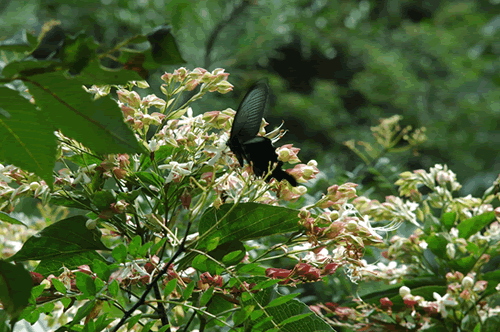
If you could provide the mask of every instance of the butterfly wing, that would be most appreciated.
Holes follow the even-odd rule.
[[[270,91],[267,81],[261,80],[254,84],[247,93],[240,104],[234,118],[228,145],[237,158],[242,167],[245,159],[252,163],[254,172],[257,177],[261,177],[265,175],[270,167],[277,163],[276,167],[267,179],[269,181],[274,178],[279,181],[286,179],[292,186],[296,186],[297,182],[295,178],[280,168],[284,164],[279,160],[271,141],[271,140],[265,137],[257,136],[260,128],[263,116],[268,107]]]
[[[259,131],[263,116],[268,107],[268,101],[270,92],[268,84],[264,79],[254,84],[246,94],[239,106],[234,119],[231,131],[231,138],[238,137],[241,143],[256,137]]]
[[[249,161],[244,152],[243,145],[245,142],[257,136],[259,131],[263,116],[268,106],[269,92],[269,88],[267,83],[264,79],[254,84],[249,90],[243,99],[238,108],[234,118],[228,145],[233,153],[235,154],[241,166],[243,166],[243,160],[246,159]]]

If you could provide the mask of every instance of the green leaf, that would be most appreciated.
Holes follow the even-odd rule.
[[[96,300],[94,299],[87,302],[81,307],[78,310],[73,320],[69,325],[71,326],[75,324],[80,322],[83,318],[87,317],[91,312],[96,304]]]
[[[42,305],[41,310],[43,312],[46,314],[49,314],[54,310],[55,304],[51,302],[50,302]]]
[[[277,279],[269,279],[258,283],[258,284],[254,286],[251,290],[260,290],[268,288],[273,286],[277,284],[283,280]]]
[[[33,287],[31,291],[31,295],[33,298],[34,299],[38,298],[43,292],[45,289],[45,285],[40,285]]]
[[[450,261],[449,264],[452,268],[464,274],[467,274],[474,266],[478,259],[473,256],[467,256],[469,257],[464,257]]]
[[[78,289],[88,297],[93,296],[95,295],[97,291],[95,285],[94,280],[88,275],[84,273],[80,272],[75,272],[76,278],[76,285]]]
[[[142,315],[140,314],[138,315],[132,316],[128,321],[127,328],[128,326],[128,330],[129,330],[141,319]]]
[[[101,65],[98,59],[94,58],[95,59],[91,59],[87,66],[81,71],[77,78],[82,84],[89,85],[95,84],[96,85],[124,85],[130,81],[137,81],[145,79],[136,72],[132,70],[122,69],[112,69],[104,67]]]
[[[83,196],[79,195],[74,192],[70,193],[71,197],[72,198],[68,198],[61,196],[55,195],[51,196],[50,204],[51,202],[51,204],[81,209],[88,210],[90,209],[91,201]]]
[[[36,109],[36,106],[32,104],[25,98],[20,95],[17,91],[4,87],[0,87],[0,160],[17,166],[27,171],[33,172],[45,180],[45,182],[51,186],[53,182],[52,173],[55,163],[55,157],[57,144],[53,126],[48,122],[44,113]]]
[[[110,284],[109,283],[108,290],[109,292],[112,297],[116,298],[118,295],[119,289],[119,285],[117,280],[115,279],[114,278]]]
[[[233,241],[243,241],[272,235],[298,231],[298,210],[255,203],[241,203],[228,214],[234,204],[223,204],[219,209],[211,208],[207,210],[201,218],[199,226],[199,230],[200,236],[205,236],[196,249],[209,251],[213,246],[213,242],[217,243],[217,247],[224,248],[224,244]],[[189,266],[196,254],[190,253],[180,260],[179,265],[179,269],[183,269]],[[225,216],[217,227],[213,226]]]
[[[144,326],[141,330],[141,332],[149,332],[151,331],[151,327],[153,327],[153,326],[156,322],[153,320],[150,321],[144,325]]]
[[[441,234],[434,234],[436,235],[429,236],[426,240],[429,250],[438,257],[444,260],[448,261],[448,258],[446,254],[446,245],[450,242]]]
[[[127,257],[127,247],[123,244],[121,243],[115,247],[112,251],[112,256],[115,260],[116,262],[120,263],[124,263]]]
[[[222,262],[228,266],[233,265],[238,262],[240,262],[245,255],[246,255],[246,251],[237,250],[229,253],[223,257]]]
[[[67,297],[65,298],[61,298],[60,301],[63,305],[66,310],[72,302],[72,298],[67,298]]]
[[[256,310],[251,313],[251,320],[255,320],[262,316],[264,313],[264,311],[259,309],[260,310]]]
[[[167,297],[171,294],[176,287],[177,285],[177,279],[173,279],[168,282],[163,291],[164,292],[164,296]]]
[[[111,273],[111,270],[105,262],[98,260],[94,260],[92,264],[92,271],[97,274],[98,277],[104,281],[108,281],[110,277]]]
[[[35,324],[38,320],[40,316],[41,311],[40,308],[38,308],[34,306],[29,306],[31,307],[27,307],[20,316],[20,319],[24,319],[30,323],[31,324]]]
[[[154,160],[158,163],[160,163],[164,161],[167,157],[171,155],[173,150],[174,150],[174,147],[165,145],[161,146],[160,146],[158,150],[154,152]],[[148,169],[151,165],[152,163],[151,159],[149,155],[145,154],[141,156],[140,166],[141,164],[139,171],[143,171]]]
[[[206,306],[212,297],[214,292],[214,288],[215,287],[211,286],[204,292],[203,293],[200,299],[200,303],[199,301],[200,307]]]
[[[139,153],[146,152],[145,148],[138,143],[131,129],[124,123],[122,113],[116,102],[112,101],[108,96],[93,100],[93,97],[81,87],[85,82],[67,77],[61,72],[56,72],[30,76],[23,81],[29,88],[30,93],[34,96],[36,103],[41,109],[53,127],[61,129],[63,134],[76,140],[92,150],[100,154],[123,153]]]
[[[448,213],[444,213],[441,217],[441,221],[447,231],[450,231],[453,226],[454,226],[456,221],[457,221],[457,214],[454,212],[446,212]]]
[[[498,315],[493,315],[495,316],[488,317],[484,323],[483,328],[482,330],[481,328],[481,332],[494,332],[498,331],[498,327],[500,326],[500,316]]]
[[[159,329],[158,332],[166,332],[171,326],[172,325],[168,324],[164,326]]]
[[[239,274],[249,273],[253,272],[253,271],[261,268],[259,264],[257,263],[252,263],[248,264],[240,264],[236,266],[236,272],[237,270]]]
[[[75,216],[60,221],[50,225],[27,240],[24,244],[21,250],[8,260],[12,261],[40,260],[58,259],[64,257],[71,256],[90,251],[99,250],[109,250],[101,241],[99,235],[94,231],[87,229],[85,225],[87,218],[82,216]]]
[[[4,309],[10,317],[11,321],[15,322],[23,310],[28,304],[29,299],[31,295],[32,284],[32,280],[29,272],[25,270],[23,266],[10,264],[4,261],[0,260],[0,301],[3,305]]]
[[[280,323],[281,327],[282,326],[286,324],[301,320],[301,319],[305,319],[304,318],[314,314],[314,313],[310,312],[312,313],[307,313],[290,317],[281,322]]]
[[[255,203],[240,203],[227,215],[217,227],[212,227],[226,215],[233,206],[233,204],[223,204],[219,209],[211,208],[207,210],[200,220],[199,231],[200,235],[205,235],[208,231],[208,235],[200,244],[198,249],[206,248],[208,243],[215,238],[219,238],[218,246],[233,240],[243,241],[278,234],[290,233],[298,230],[298,210]]]
[[[266,317],[258,322],[258,323],[253,326],[253,329],[257,329],[262,328],[260,327],[266,325],[266,323],[270,322],[273,318],[271,315],[270,317]]]
[[[287,302],[300,295],[301,294],[295,293],[294,294],[290,294],[279,297],[270,302],[266,307],[267,308],[278,306],[283,304]]]
[[[248,305],[250,306],[245,306],[243,307],[238,311],[234,313],[233,318],[234,325],[237,326],[243,323],[250,315],[253,311],[255,307],[254,305]]]
[[[182,298],[185,301],[189,300],[189,298],[191,295],[193,291],[195,286],[195,282],[193,281],[189,283],[188,284],[184,290]]]
[[[495,220],[495,212],[487,212],[482,214],[463,221],[457,226],[459,233],[459,237],[462,238],[467,239],[471,236],[479,231],[484,227],[488,225]]]
[[[155,255],[157,254],[159,249],[163,247],[163,246],[167,240],[166,236],[165,238],[162,239],[157,243],[152,246],[150,251],[151,255]]]
[[[60,52],[59,56],[66,68],[69,68],[69,72],[73,75],[79,74],[85,67],[87,67],[91,60],[95,58],[95,50],[100,46],[94,41],[93,37],[85,35],[84,33],[79,33],[74,36],[67,36],[65,42],[62,52]]]
[[[157,186],[155,187],[161,188],[163,185],[165,180],[159,176],[154,173],[148,172],[137,172],[133,174],[135,176],[141,181],[145,184],[150,185]]]
[[[281,299],[283,296],[273,289],[269,288],[253,294],[253,298],[249,297],[246,301],[242,299],[242,306],[251,305],[255,305],[255,301],[259,302],[261,306],[265,307],[267,314],[271,316],[273,321],[280,326],[280,332],[294,332],[299,331],[303,332],[334,331],[332,327],[311,311],[307,305],[295,299],[288,299],[287,302],[274,306],[277,302],[272,299]],[[245,320],[245,330],[250,331],[263,330],[267,330],[273,327],[267,316],[262,315],[261,317],[254,320]],[[298,320],[282,325],[282,322],[292,317],[294,321],[296,315],[311,314],[303,316]],[[291,294],[285,296],[293,296]]]
[[[153,246],[154,242],[151,241],[146,243],[138,250],[137,256],[138,254],[138,257],[145,257],[147,255],[149,248]]]
[[[94,194],[93,199],[93,201],[92,201],[97,208],[101,211],[102,210],[109,209],[111,204],[116,202],[117,197],[115,191],[111,189],[107,189],[105,190],[98,191]]]
[[[56,290],[63,294],[66,294],[67,290],[65,286],[60,280],[56,278],[52,278],[51,281],[51,282]]]
[[[107,317],[107,313],[105,313],[98,317],[98,318],[96,322],[95,323],[96,328],[95,331],[98,332],[99,332],[105,329],[109,326],[110,323],[114,321],[114,319],[109,318],[105,318]]]
[[[61,273],[61,269],[63,266],[71,270],[76,269],[82,265],[92,265],[95,260],[105,261],[105,259],[95,251],[85,251],[72,254],[63,254],[59,256],[48,259],[42,260],[37,266],[34,271],[41,274],[46,277],[51,274],[57,275]]]
[[[220,318],[227,317],[230,315],[230,311],[233,307],[233,305],[231,302],[227,301],[221,297],[217,296],[213,296],[206,310],[210,313],[220,317]],[[226,314],[222,316],[218,314],[225,312]],[[215,320],[213,323],[216,324]]]
[[[208,259],[206,256],[202,255],[198,255],[193,261],[193,268],[194,268],[201,272],[206,272],[206,262]]]
[[[165,65],[182,64],[187,62],[182,58],[177,46],[174,38],[171,32],[171,26],[167,25],[163,25],[155,28],[153,32],[147,35],[148,40],[151,45],[151,55],[155,62],[161,64]]]
[[[27,226],[27,225],[20,221],[12,217],[6,213],[1,211],[0,212],[0,220],[11,224],[24,225],[26,228]]]
[[[142,243],[142,240],[140,236],[138,235],[136,235],[131,241],[128,246],[128,252],[131,256],[135,258],[138,251]]]

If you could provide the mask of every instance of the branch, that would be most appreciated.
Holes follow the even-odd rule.
[[[227,19],[220,22],[217,25],[211,33],[209,37],[206,45],[206,49],[204,63],[204,68],[208,70],[210,63],[210,56],[212,49],[219,34],[226,26],[245,10],[245,8],[249,5],[249,1],[243,0],[239,6],[235,7],[233,11],[232,11]]]
[[[189,222],[186,231],[185,235],[178,249],[168,262],[155,278],[151,282],[147,287],[141,297],[138,301],[131,309],[127,311],[117,325],[113,329],[112,331],[115,332],[119,329],[138,307],[144,304],[148,294],[154,286],[165,273],[167,273],[168,269],[173,263],[178,256],[185,250],[185,243],[191,226],[191,222]],[[166,330],[170,332],[170,329]]]

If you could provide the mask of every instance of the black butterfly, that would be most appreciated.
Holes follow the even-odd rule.
[[[269,182],[273,177],[278,181],[285,179],[293,186],[297,186],[297,182],[295,178],[281,169],[283,162],[279,160],[271,141],[268,137],[257,136],[265,110],[268,108],[270,89],[265,81],[259,81],[252,86],[243,99],[237,110],[233,123],[229,140],[227,144],[236,156],[241,166],[243,166],[245,160],[253,165],[253,171],[256,176],[261,177],[267,173],[269,168],[277,164],[270,176],[266,180]]]

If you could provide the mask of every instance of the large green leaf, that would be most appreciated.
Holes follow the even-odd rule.
[[[456,227],[459,231],[459,235],[461,238],[468,239],[472,235],[478,232],[484,227],[488,225],[495,220],[495,212],[487,212],[482,214],[463,221]]]
[[[443,235],[444,234],[436,234],[429,236],[426,240],[427,244],[428,242],[428,247],[431,251],[434,254],[440,258],[444,260],[448,260],[448,257],[446,255],[446,246],[450,241],[446,239]]]
[[[284,303],[270,307],[266,307],[269,303],[275,303],[276,299],[285,298],[274,289],[268,288],[257,293],[252,297],[242,301],[245,306],[256,304],[254,299],[259,302],[261,306],[265,307],[265,311],[271,316],[273,321],[280,327],[279,331],[288,332],[295,332],[297,331],[306,332],[335,331],[332,327],[321,318],[312,312],[307,305],[300,301],[295,299],[290,299]],[[253,326],[257,324],[267,316],[263,314],[260,318],[254,321],[247,320],[245,326],[245,331],[254,331]],[[272,323],[268,322],[260,326],[260,330],[264,331],[273,327]],[[258,310],[256,305],[255,310]]]
[[[99,254],[95,251],[85,251],[78,253],[72,254],[62,255],[48,259],[41,260],[37,266],[34,271],[41,274],[45,277],[49,276],[50,274],[59,275],[61,274],[63,266],[71,270],[77,269],[80,265],[89,265],[93,264],[96,259],[102,262],[106,262],[106,260]]]
[[[14,322],[27,304],[31,294],[32,280],[28,271],[26,271],[22,265],[16,265],[10,264],[4,261],[0,260],[0,301],[3,305],[4,309],[9,315]]]
[[[39,260],[62,260],[66,261],[69,257],[91,251],[98,250],[109,250],[101,241],[98,234],[86,228],[86,224],[87,218],[83,216],[74,216],[52,224],[28,239],[24,244],[20,251],[8,259],[11,261]]]
[[[299,219],[297,210],[281,207],[255,203],[241,203],[230,211],[234,204],[223,204],[219,209],[211,208],[207,210],[200,220],[199,229],[200,236],[206,236],[200,243],[198,248],[203,249],[208,247],[210,243],[216,242],[219,246],[224,243],[234,240],[243,241],[278,234],[290,233],[299,230],[298,223]],[[213,226],[224,217],[224,218],[217,227]]]
[[[35,173],[43,179],[50,185],[52,184],[52,172],[55,163],[56,143],[56,138],[53,133],[54,128],[47,120],[44,113],[36,109],[35,105],[31,104],[27,99],[23,97],[16,91],[4,87],[0,87],[0,160],[19,167],[27,171]]]
[[[107,97],[100,98],[94,101],[91,95],[82,88],[82,82],[77,79],[71,79],[61,72],[53,72],[23,78],[25,83],[34,97],[37,105],[41,107],[44,113],[54,127],[60,129],[66,135],[80,142],[92,150],[100,154],[123,153],[131,152],[139,153],[145,150],[137,141],[131,129],[124,123],[122,113],[116,102]]]

